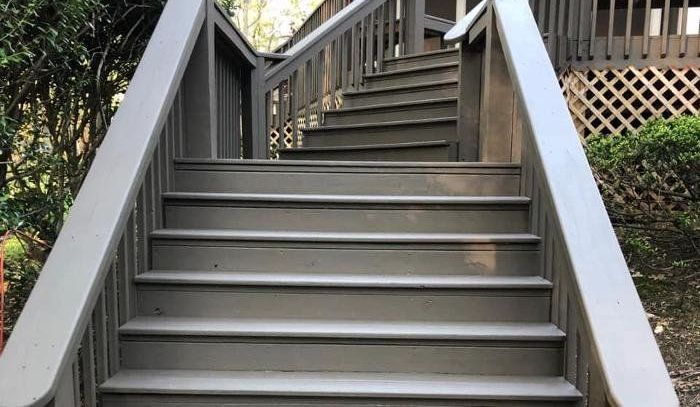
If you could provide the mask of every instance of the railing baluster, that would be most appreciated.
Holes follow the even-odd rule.
[[[405,29],[406,21],[405,23],[406,15],[406,0],[399,0],[398,21],[399,19],[398,30],[398,49],[397,56],[403,56],[405,52],[405,46],[406,36]]]
[[[335,100],[337,85],[337,76],[339,68],[340,54],[340,42],[342,38],[342,34],[338,39],[331,43],[330,65],[329,67],[330,71],[329,74],[329,92],[330,96],[329,103],[329,109],[336,109],[336,100]]]
[[[634,4],[634,0],[627,0],[627,9],[625,29],[624,52],[624,56],[626,59],[630,57],[631,47],[631,38]]]
[[[322,114],[324,106],[324,97],[325,91],[324,80],[326,72],[325,71],[325,64],[326,52],[323,48],[319,54],[317,71],[317,75],[316,104],[317,124],[318,126],[322,125]]]
[[[389,50],[389,57],[391,58],[396,56],[396,50],[395,52],[396,44],[396,6],[397,8],[396,0],[390,0],[388,4],[389,6],[389,17],[389,24],[388,28],[389,32],[388,44]]]
[[[299,70],[295,70],[290,80],[291,86],[292,91],[290,105],[290,113],[292,121],[292,128],[293,146],[295,147],[299,146],[298,118],[298,114],[299,106],[298,108],[299,98],[299,83],[298,85]]]
[[[558,43],[557,30],[557,19],[558,15],[557,10],[557,0],[549,0],[549,4],[548,39],[548,44],[549,54],[551,59],[554,64],[556,60],[556,53],[555,51]]]
[[[313,58],[305,64],[304,71],[304,83],[303,89],[304,95],[304,128],[309,128],[311,123],[311,115],[312,93],[312,82],[314,78],[313,69]]]
[[[593,0],[592,3],[591,13],[590,34],[589,55],[589,59],[593,59],[595,55],[596,44],[597,28],[598,1],[599,0]]]
[[[385,57],[384,40],[385,18],[385,4],[382,4],[377,10],[377,29],[376,36],[377,40],[376,45],[376,66],[377,72],[381,72],[383,69],[383,61]]]
[[[118,261],[114,261],[105,283],[107,326],[108,356],[108,376],[114,375],[118,370],[120,362],[119,355],[119,320],[118,316],[119,312],[118,287]]]
[[[101,385],[109,376],[109,368],[108,364],[109,356],[108,350],[109,346],[107,328],[107,318],[108,320],[105,289],[99,297],[93,312],[93,324],[95,331],[95,343],[96,383]]]
[[[374,37],[375,27],[375,11],[371,11],[373,12],[368,16],[368,21],[366,41],[365,48],[366,46],[366,73],[370,74],[374,72],[374,55],[375,41]]]
[[[646,0],[644,21],[644,25],[642,53],[643,57],[647,57],[649,53],[650,35],[651,6],[651,0]]]
[[[83,401],[85,406],[90,407],[94,407],[96,404],[96,392],[95,369],[95,355],[93,331],[93,324],[90,320],[83,337],[83,341],[81,347],[80,357],[81,363],[80,367],[83,386]]]
[[[611,59],[613,53],[614,31],[615,19],[616,7],[615,9],[616,4],[616,0],[609,0],[609,6],[608,25],[606,47],[606,58]]]
[[[278,116],[279,136],[278,143],[280,148],[286,148],[286,126],[288,118],[287,111],[287,107],[285,101],[286,99],[288,102],[289,88],[289,81],[280,83],[278,90]]]
[[[670,17],[670,0],[665,0],[663,12],[662,34],[661,49],[661,57],[664,58],[667,56],[668,48],[669,31]]]
[[[680,43],[679,56],[683,57],[686,55],[688,47],[687,31],[688,22],[689,4],[689,0],[683,0],[683,4],[681,10],[682,14],[680,28]]]
[[[588,23],[592,16],[590,9],[591,7],[589,1],[591,0],[580,0],[579,5],[579,19],[578,24],[577,43],[578,47],[577,52],[577,58],[582,59],[584,55],[584,44],[585,30],[591,26]],[[589,43],[589,50],[591,45]]]

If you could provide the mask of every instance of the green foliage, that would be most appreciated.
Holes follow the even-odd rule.
[[[117,108],[117,103],[136,67],[166,0],[21,0],[8,0],[0,4],[0,134],[0,231],[13,230],[21,232],[21,251],[17,250],[16,241],[12,241],[5,269],[8,286],[7,316],[12,322],[19,312],[41,268],[49,247],[55,239]]]
[[[700,202],[698,194],[700,186],[700,117],[684,116],[669,120],[655,120],[648,123],[636,132],[609,136],[596,136],[586,139],[586,150],[610,216],[619,236],[630,266],[637,271],[646,269],[646,276],[656,281],[666,279],[671,272],[680,282],[684,277],[695,275],[700,265]]]

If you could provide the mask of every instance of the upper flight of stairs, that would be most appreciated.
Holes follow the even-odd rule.
[[[379,105],[361,105],[325,114],[326,126],[304,134],[316,146],[283,151],[282,156],[295,161],[229,160],[180,160],[175,163],[174,190],[163,197],[163,227],[150,233],[150,269],[135,277],[135,316],[120,327],[121,365],[119,372],[100,387],[101,406],[397,406],[577,406],[582,395],[564,377],[564,333],[549,321],[553,284],[542,277],[540,238],[530,233],[530,200],[520,194],[521,176],[518,164],[449,162],[455,131],[449,118],[457,112],[454,94],[431,95],[424,102],[397,100]],[[449,64],[454,52],[440,52],[389,61],[386,68],[398,72],[431,63]],[[373,98],[386,90],[372,89],[349,98]],[[432,140],[423,126],[433,127],[444,140]],[[430,84],[419,92],[431,92],[443,85]],[[351,144],[353,137],[361,138],[363,144]]]
[[[325,112],[322,126],[302,129],[303,139],[300,147],[280,150],[280,157],[284,159],[295,159],[393,161],[455,161],[458,154],[457,121],[458,51],[451,49],[388,60],[382,72],[365,75],[362,89],[345,93],[342,108]]]

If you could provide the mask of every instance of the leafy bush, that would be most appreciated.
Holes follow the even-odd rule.
[[[611,136],[595,136],[587,139],[587,153],[605,199],[613,222],[621,226],[633,226],[679,232],[689,238],[697,236],[699,224],[698,211],[698,194],[700,190],[700,117],[685,116],[670,120],[655,120],[648,123],[637,132]]]

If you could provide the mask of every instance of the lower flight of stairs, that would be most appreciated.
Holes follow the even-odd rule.
[[[576,406],[582,397],[563,377],[565,334],[550,322],[551,283],[540,275],[540,238],[529,233],[529,199],[520,196],[520,167],[512,164],[289,161],[182,160],[175,163],[175,191],[164,196],[164,227],[151,233],[151,269],[135,277],[136,316],[120,327],[121,365],[119,372],[100,387],[101,406]]]
[[[364,75],[362,88],[356,90],[344,92],[342,108],[325,112],[321,126],[300,129],[303,135],[298,146],[279,150],[281,159],[306,160],[334,160],[443,162],[456,161],[459,147],[457,131],[458,50],[449,49],[390,59],[381,72]]]

